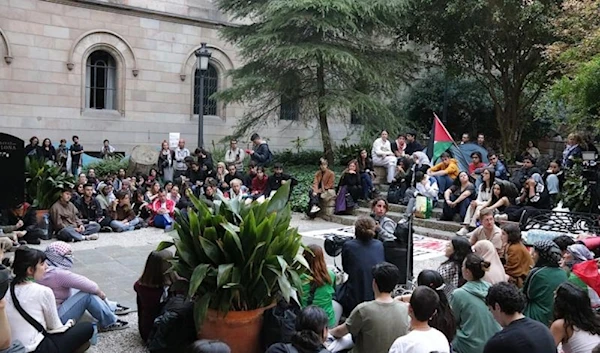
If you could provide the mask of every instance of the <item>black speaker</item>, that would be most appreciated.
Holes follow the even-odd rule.
[[[387,241],[383,242],[384,248],[384,254],[386,262],[392,263],[397,266],[400,271],[401,277],[400,284],[407,284],[412,277],[413,269],[413,256],[412,245],[411,248],[410,254],[408,254],[408,244],[403,242],[397,241]]]

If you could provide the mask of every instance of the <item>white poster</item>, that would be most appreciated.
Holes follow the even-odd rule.
[[[178,147],[178,143],[180,139],[180,133],[178,132],[173,132],[169,133],[169,146],[172,150],[173,149]]]

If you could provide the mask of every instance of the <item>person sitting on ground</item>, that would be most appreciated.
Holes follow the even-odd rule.
[[[270,196],[272,196],[283,184],[290,183],[290,196],[292,188],[298,184],[298,182],[295,178],[288,174],[284,174],[283,165],[280,163],[275,163],[273,169],[273,175],[269,177],[268,182],[268,188],[270,191]]]
[[[463,353],[471,353],[482,352],[485,345],[488,340],[501,329],[499,325],[494,319],[489,310],[485,302],[491,284],[482,280],[486,272],[490,268],[490,263],[484,260],[477,254],[472,253],[466,256],[462,268],[463,276],[467,282],[462,287],[455,290],[450,297],[450,304],[456,318],[458,328],[456,336],[451,345],[455,351]]]
[[[142,191],[136,190],[133,194],[131,199],[133,200],[131,208],[133,209],[135,215],[140,219],[143,226],[147,226],[148,221],[149,221],[152,214],[150,209],[150,205],[144,200],[144,195]]]
[[[214,164],[213,159],[211,153],[203,148],[197,148],[194,153],[196,156],[201,169],[203,170],[207,177],[214,177]]]
[[[252,185],[252,181],[256,175],[257,173],[257,166],[256,162],[251,160],[249,164],[248,163],[247,171],[243,180],[246,187],[250,189]]]
[[[248,189],[245,187],[240,179],[234,179],[229,182],[231,187],[225,196],[229,198],[229,199],[233,199],[236,198],[240,200],[242,200],[248,193]]]
[[[208,340],[204,339],[202,340],[198,340],[188,347],[185,353],[232,353],[228,345],[220,341],[216,340]],[[288,351],[283,351],[286,353]]]
[[[374,295],[372,287],[373,276],[372,267],[385,261],[384,249],[382,241],[374,239],[376,232],[376,222],[371,218],[363,217],[359,217],[355,223],[355,238],[344,243],[342,247],[342,266],[348,275],[348,279],[341,287],[337,294],[338,301],[342,306],[344,310],[344,314],[347,315],[358,305],[363,302],[369,301],[374,299]]]
[[[103,212],[107,213],[112,204],[115,203],[116,199],[113,192],[113,185],[109,184],[101,183],[99,185],[99,191],[95,199],[99,202],[101,208],[102,208]]]
[[[128,179],[125,171],[122,167],[121,169],[119,169],[116,177],[113,183],[113,186],[114,190],[121,190],[122,188],[122,184],[124,180]]]
[[[390,348],[389,353],[427,353],[431,352],[446,353],[450,353],[450,345],[444,334],[429,325],[429,321],[437,312],[440,303],[440,299],[437,293],[429,287],[421,285],[416,288],[411,295],[409,308],[410,324],[411,331],[404,336],[397,338]]]
[[[159,192],[161,188],[160,184],[157,180],[151,184],[151,185],[150,189],[146,192],[145,196],[145,200],[150,204],[156,200],[158,196]]]
[[[495,334],[485,345],[483,353],[556,353],[556,347],[552,335],[546,326],[523,315],[526,299],[521,291],[513,284],[502,282],[491,286],[485,299],[486,303],[495,319],[503,328],[503,330]]]
[[[92,168],[90,168],[86,176],[87,180],[87,182],[93,184],[94,186],[98,185],[99,181],[95,174],[95,170]]]
[[[477,180],[479,176],[476,172],[478,169],[482,170],[485,166],[485,162],[483,164],[482,155],[479,151],[476,151],[471,154],[471,163],[468,164],[468,173],[470,177],[474,180]]]
[[[89,341],[92,337],[94,330],[92,324],[88,322],[81,322],[75,323],[72,319],[63,324],[57,310],[55,297],[51,289],[36,282],[42,280],[47,269],[45,253],[39,250],[23,247],[16,250],[12,267],[15,276],[10,286],[10,294],[6,296],[6,311],[13,339],[22,342],[27,352],[35,352],[44,353],[49,352],[72,353],[85,351],[90,345]],[[31,317],[33,322],[37,322],[48,334],[42,333],[23,316],[22,312]]]
[[[458,166],[458,162],[453,158],[451,156],[448,152],[445,152],[440,155],[441,162],[428,169],[427,174],[436,178],[440,189],[440,193],[443,193],[453,185],[459,176],[460,170]],[[467,179],[468,181],[468,174],[465,172]]]
[[[561,252],[561,258],[562,256],[563,258],[567,251],[568,246],[578,243],[572,238],[574,237],[567,235],[561,235],[551,240],[559,247],[559,248]]]
[[[154,216],[153,216],[151,223],[154,227],[169,230],[172,226],[174,219],[175,204],[172,200],[168,200],[166,196],[166,192],[164,189],[160,189],[157,197],[152,203],[150,208]]]
[[[220,190],[225,191],[229,188],[229,186],[226,181],[226,177],[228,173],[225,163],[221,162],[218,162],[214,177],[217,182],[218,182],[219,188]]]
[[[313,219],[320,210],[319,203],[320,199],[322,199],[326,202],[328,202],[335,197],[335,173],[329,169],[327,160],[325,158],[321,158],[319,164],[319,169],[315,174],[311,190],[309,192],[309,203],[307,209],[307,215]]]
[[[87,310],[94,319],[98,321],[99,330],[103,332],[119,330],[128,328],[128,323],[118,319],[116,315],[127,315],[131,310],[114,302],[108,301],[105,294],[96,283],[85,277],[72,272],[73,262],[73,251],[70,245],[61,241],[57,241],[48,245],[45,251],[47,268],[43,278],[36,282],[42,285],[51,288],[54,294],[60,319],[64,324],[70,319],[78,322]]]
[[[402,157],[398,162],[396,169],[396,173],[394,177],[393,181],[389,188],[392,190],[399,189],[399,196],[404,197],[408,189],[414,192],[414,188],[415,184],[414,179],[414,173],[413,164],[411,159],[407,157]],[[400,202],[404,203],[403,201]]]
[[[261,138],[258,133],[254,133],[250,138],[253,144],[253,150],[246,150],[245,152],[250,155],[251,160],[255,162],[257,166],[263,167],[268,166],[271,161],[273,157],[272,153],[269,148],[268,144],[263,140]]]
[[[264,167],[260,166],[257,168],[257,172],[256,176],[252,179],[251,194],[252,198],[257,199],[262,196],[268,197],[269,192],[268,187],[269,182],[269,178],[266,173]]]
[[[198,198],[203,202],[212,209],[214,202],[218,200],[218,196],[220,191],[218,189],[216,180],[212,178],[207,178],[204,184],[203,189],[203,194]]]
[[[346,186],[346,192],[350,194],[354,202],[357,203],[362,196],[363,192],[362,187],[361,177],[358,173],[358,166],[357,161],[353,159],[349,162],[348,162],[346,170],[342,174],[342,175],[338,184],[338,193],[340,192],[343,186]]]
[[[441,179],[440,178],[436,178],[438,182],[438,186],[443,195],[445,201],[441,220],[448,221],[452,221],[457,214],[461,220],[463,220],[471,202],[476,196],[475,187],[469,180],[469,178],[466,172],[460,172],[453,185],[447,189],[443,189],[443,186],[439,184]]]
[[[443,289],[448,299],[454,290],[464,285],[465,281],[461,270],[463,261],[468,254],[472,253],[471,245],[467,239],[459,236],[455,236],[446,244],[445,255],[448,259],[439,266],[437,270],[442,277],[445,284]]]
[[[418,142],[416,141],[416,137],[417,133],[413,131],[409,131],[411,132],[406,133],[406,141],[407,141],[405,150],[404,151],[406,155],[410,156],[414,154],[415,152],[422,151],[423,149],[422,145]]]
[[[187,170],[185,175],[186,179],[191,185],[192,189],[195,193],[197,189],[202,187],[205,179],[206,179],[206,175],[204,171],[200,167],[199,163],[195,161],[192,161],[189,169]]]
[[[109,210],[110,217],[112,218],[110,225],[115,232],[120,232],[131,231],[135,229],[139,229],[138,224],[140,224],[140,220],[137,216],[131,205],[130,200],[129,194],[121,191],[117,193],[117,198],[118,202]]]
[[[564,172],[561,169],[561,165],[559,160],[553,160],[549,162],[549,166],[547,170],[544,174],[543,179],[548,190],[549,195],[551,199],[551,204],[554,205],[558,204],[559,194],[564,184],[565,178]]]
[[[372,194],[376,193],[377,190],[374,186],[373,181],[375,177],[374,168],[372,159],[368,155],[367,149],[362,149],[359,154],[357,162],[358,162],[358,168],[361,178],[361,184],[363,192],[363,200],[369,200]]]
[[[245,157],[245,153],[243,149],[238,147],[237,144],[238,143],[236,139],[232,139],[225,155],[225,162],[229,165],[233,164],[236,168],[236,169],[241,171],[243,168],[243,162]]]
[[[551,208],[551,199],[540,175],[536,173],[525,182],[520,196],[516,200],[516,205],[511,205],[505,210],[508,221],[519,222],[523,225],[526,225],[528,219],[540,213],[540,210],[547,210]]]
[[[478,241],[485,240],[492,242],[499,256],[503,258],[504,252],[502,238],[502,232],[500,228],[494,224],[494,217],[492,212],[487,210],[481,213],[481,226],[478,227],[473,231],[467,234],[467,236],[470,240],[471,245],[474,246]]]
[[[98,223],[91,221],[87,224],[83,224],[82,220],[78,216],[78,209],[70,202],[71,198],[71,190],[67,189],[62,189],[59,200],[55,202],[49,211],[53,226],[59,240],[67,241],[98,240],[98,233],[101,227]]]
[[[525,281],[523,288],[523,292],[526,296],[527,302],[524,315],[530,318],[538,321],[545,325],[549,326],[552,321],[552,311],[555,291],[561,283],[567,281],[567,277],[566,272],[561,269],[559,264],[562,256],[559,247],[553,242],[549,240],[540,240],[533,245],[532,258],[535,264]]]
[[[336,326],[335,313],[333,307],[333,299],[335,292],[335,283],[336,277],[334,272],[328,269],[324,257],[323,247],[315,244],[311,244],[304,250],[303,255],[309,266],[311,275],[303,274],[301,278],[303,284],[302,289],[301,304],[303,308],[313,305],[317,306],[324,310],[329,318],[328,323],[328,327],[332,328]]]
[[[135,282],[134,287],[138,312],[138,328],[141,337],[145,343],[149,336],[153,326],[153,322],[160,313],[162,304],[166,299],[169,286],[173,283],[174,274],[167,272],[171,266],[169,262],[173,257],[173,253],[167,249],[159,251],[152,251],[148,257],[142,274],[139,279]]]
[[[562,164],[564,168],[568,169],[572,167],[577,159],[582,159],[582,151],[587,150],[587,146],[580,134],[576,133],[570,133],[567,138],[567,142],[564,149],[563,154]]]
[[[266,353],[325,353],[330,352],[325,348],[324,343],[328,336],[328,315],[322,308],[315,306],[308,306],[302,310],[296,319],[295,328],[295,332],[291,338],[291,343],[276,343],[272,345],[267,349]]]
[[[523,159],[523,166],[519,169],[515,171],[510,181],[516,186],[518,190],[521,190],[524,186],[527,180],[531,178],[533,174],[541,174],[540,170],[535,166],[536,159],[528,156]]]
[[[525,149],[524,155],[528,155],[536,159],[536,160],[540,158],[538,157],[541,157],[541,154],[539,150],[535,145],[533,141],[529,140],[531,141],[528,141],[526,151]]]
[[[399,159],[404,157],[405,155],[406,142],[406,138],[403,134],[399,134],[396,139],[396,140],[390,142],[391,146],[391,149],[395,156]]]
[[[397,338],[406,335],[409,330],[408,306],[393,299],[391,293],[400,281],[400,270],[394,265],[383,261],[372,267],[371,278],[371,289],[375,294],[374,299],[364,300],[354,308],[344,323],[331,330],[332,337],[340,338],[350,333],[355,344],[352,352],[360,353],[381,352],[387,352]]]
[[[596,260],[594,260],[594,255],[584,244],[574,244],[567,247],[567,249],[563,255],[561,266],[568,274],[568,281],[578,286],[587,292],[591,300],[591,304],[593,308],[598,308],[600,305],[600,297],[596,291],[592,286],[588,286],[587,282],[592,284],[600,278],[600,274],[596,271],[595,276],[586,276],[588,281],[583,281],[578,275],[579,271],[574,270],[574,266],[587,262],[592,262],[592,267],[597,268]]]
[[[443,290],[445,286],[442,276],[436,271],[427,269],[420,272],[417,278],[417,285],[429,287],[437,293],[439,300],[435,313],[429,318],[428,322],[429,326],[438,330],[445,335],[448,342],[451,342],[454,338],[456,334],[456,325],[455,318],[446,295]],[[404,302],[410,302],[411,298],[411,294],[398,296],[394,299]]]
[[[234,164],[229,164],[227,167],[228,171],[227,175],[225,177],[225,181],[229,186],[231,189],[231,184],[230,184],[233,179],[238,179],[241,181],[243,181],[245,177],[244,176],[242,172],[241,173],[242,168],[238,169],[236,165]]]
[[[0,228],[5,234],[8,233],[14,232],[18,239],[34,245],[40,244],[40,239],[43,235],[43,230],[38,227],[36,216],[35,209],[27,203],[21,203],[13,207],[2,211],[0,221]]]
[[[492,187],[492,194],[490,199],[484,206],[480,211],[480,216],[482,211],[492,211],[494,214],[495,221],[499,221],[499,216],[504,213],[507,207],[511,205],[512,194],[513,193],[509,190],[514,188],[514,185],[512,183],[502,180],[496,180]],[[516,189],[512,191],[516,192]]]
[[[159,175],[158,171],[154,168],[151,168],[145,180],[145,187],[150,188],[154,185],[152,184],[159,182]],[[168,179],[164,180],[165,184],[171,180]]]
[[[494,170],[495,178],[499,180],[506,180],[508,179],[506,167],[504,165],[502,161],[501,161],[496,153],[492,152],[493,153],[488,154],[489,163],[486,167],[486,168],[490,168]]]
[[[486,261],[490,263],[489,270],[484,274],[483,280],[493,285],[500,282],[504,282],[508,280],[508,277],[505,272],[504,267],[501,261],[497,251],[493,243],[487,240],[479,240],[473,247],[473,252],[481,257]]]
[[[375,140],[373,144],[371,153],[374,166],[383,167],[387,169],[387,183],[390,184],[392,183],[394,178],[397,162],[397,158],[394,153],[391,149],[391,145],[388,139],[388,132],[384,130],[381,133],[381,137]]]
[[[505,263],[504,267],[506,273],[509,277],[508,281],[514,284],[519,288],[522,288],[526,278],[534,264],[530,253],[523,243],[521,233],[519,226],[513,223],[509,223],[502,225],[502,240],[505,249],[504,253]]]
[[[483,169],[481,176],[482,183],[481,184],[477,195],[477,199],[471,202],[463,222],[463,227],[456,233],[459,235],[465,235],[469,232],[469,228],[475,228],[478,220],[480,220],[480,213],[483,208],[487,206],[492,197],[493,189],[495,178],[493,170],[487,169]]]
[[[562,350],[567,353],[585,353],[589,352],[600,343],[600,314],[593,310],[590,304],[590,299],[587,292],[571,282],[566,282],[557,287],[554,303],[554,321],[550,327],[556,346],[562,343]]]
[[[416,183],[414,193],[411,188],[407,190],[405,196],[405,200],[408,199],[404,220],[406,220],[415,212],[416,206],[416,200],[417,196],[424,196],[431,200],[434,208],[436,204],[437,206],[439,190],[438,186],[437,181],[434,177],[429,176],[421,171],[417,171],[414,179]]]
[[[89,183],[84,186],[84,195],[73,202],[79,212],[79,215],[83,224],[87,224],[91,222],[99,223],[101,231],[112,231],[110,228],[111,217],[102,208],[99,201],[93,197],[93,184]],[[106,226],[110,229],[105,229]]]
[[[83,184],[84,185],[88,182],[87,177],[88,176],[84,173],[80,173],[78,176],[78,180],[77,180],[79,184]]]
[[[388,201],[381,197],[378,197],[372,201],[371,206],[371,214],[372,218],[376,221],[376,237],[381,241],[392,241],[396,240],[395,234],[395,230],[397,225],[395,221],[390,218],[386,215],[389,210],[389,206]]]

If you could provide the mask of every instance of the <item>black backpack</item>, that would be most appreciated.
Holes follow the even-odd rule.
[[[261,341],[265,352],[272,344],[279,343],[290,343],[291,339],[295,332],[296,319],[302,309],[294,302],[287,303],[285,300],[280,300],[275,307],[269,309],[264,312],[263,321],[263,326],[261,332]]]
[[[194,303],[181,294],[177,294],[168,298],[161,311],[161,313],[154,321],[153,327],[148,338],[148,349],[153,353],[159,353],[178,352],[182,351],[196,340],[196,331],[193,312]]]

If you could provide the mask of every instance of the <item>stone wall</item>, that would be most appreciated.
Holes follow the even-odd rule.
[[[61,138],[69,139],[76,133],[87,150],[99,150],[103,139],[108,138],[118,150],[129,152],[133,146],[140,144],[160,145],[170,132],[180,132],[192,148],[196,146],[197,116],[192,115],[194,59],[193,51],[203,42],[207,42],[212,53],[211,63],[219,70],[219,88],[230,87],[232,83],[225,72],[241,65],[236,48],[220,39],[218,32],[219,25],[202,19],[211,19],[211,15],[201,16],[198,10],[214,11],[209,0],[165,0],[161,1],[127,0],[92,1],[0,0],[0,58],[6,58],[0,61],[0,130],[28,140],[30,136],[49,137],[56,143]],[[97,48],[108,52],[116,59],[117,110],[98,110],[86,108],[85,95],[86,59]],[[273,149],[290,148],[290,141],[297,137],[310,138],[306,148],[320,148],[320,132],[313,126],[274,119],[267,128],[260,129],[259,133],[268,138]],[[217,115],[205,117],[205,146],[226,136],[244,112],[243,105],[218,106]],[[345,124],[331,122],[330,126],[333,138],[338,141],[350,133]],[[160,16],[161,11],[170,12]]]

